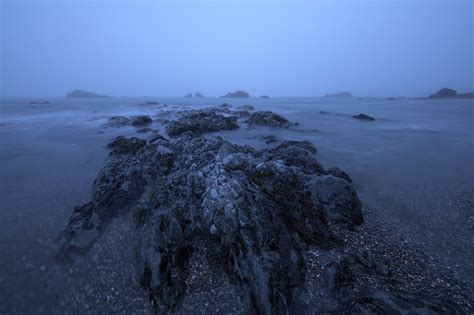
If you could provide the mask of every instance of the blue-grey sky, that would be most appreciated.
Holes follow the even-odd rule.
[[[231,90],[242,89],[254,95],[291,96],[312,96],[347,90],[358,96],[423,96],[445,86],[455,88],[460,92],[474,90],[473,0],[376,0],[252,1],[201,1],[197,0],[149,1],[1,0],[1,72],[0,91],[2,96],[63,96],[67,91],[77,88],[118,96],[181,96],[188,92],[198,91],[210,96],[222,95]]]

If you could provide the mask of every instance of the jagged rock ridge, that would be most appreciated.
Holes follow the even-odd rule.
[[[287,141],[272,149],[257,151],[247,146],[233,145],[219,137],[208,139],[187,134],[173,142],[157,136],[153,142],[130,138],[119,137],[109,145],[110,155],[94,184],[92,201],[75,209],[66,230],[62,234],[59,258],[70,259],[76,254],[85,254],[105,229],[112,218],[126,211],[132,211],[141,241],[137,255],[142,274],[142,284],[149,289],[151,298],[165,309],[175,309],[186,292],[187,263],[196,248],[194,243],[198,236],[212,240],[215,257],[225,263],[229,278],[241,285],[249,311],[264,313],[283,313],[291,309],[294,289],[303,283],[305,278],[303,252],[307,244],[316,244],[323,248],[334,246],[338,242],[332,231],[332,225],[350,228],[363,222],[360,202],[349,182],[344,179],[328,175],[314,157],[316,150],[312,143]]]

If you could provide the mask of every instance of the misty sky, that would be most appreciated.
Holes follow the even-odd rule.
[[[1,96],[60,96],[76,88],[117,96],[181,96],[188,92],[201,92],[209,96],[222,95],[231,90],[244,89],[253,95],[290,96],[312,96],[347,90],[358,96],[423,96],[445,86],[464,92],[474,89],[473,0],[399,0],[359,1],[355,0],[307,1],[197,1],[118,1],[108,0],[84,1],[0,0],[1,6]]]

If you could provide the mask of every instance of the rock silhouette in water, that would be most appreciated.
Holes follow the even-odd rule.
[[[441,88],[437,93],[433,94],[430,95],[430,98],[441,98],[450,97],[454,97],[457,95],[457,91],[453,89],[445,88]]]
[[[92,92],[89,92],[77,89],[72,92],[68,93],[66,96],[66,98],[105,98],[109,96],[97,94]]]
[[[248,93],[244,91],[237,91],[235,92],[229,92],[224,96],[221,97],[223,98],[248,98],[250,97]]]
[[[192,93],[188,93],[183,97],[188,98],[192,98],[193,97]]]
[[[132,125],[135,126],[143,126],[148,125],[152,123],[152,120],[150,116],[146,115],[138,115],[140,116],[136,116],[132,117]]]
[[[258,111],[253,113],[252,113],[250,117],[247,122],[249,126],[254,126],[258,125],[262,126],[279,127],[288,127],[290,124],[288,120],[280,115],[272,112],[270,111]]]
[[[437,93],[433,94],[431,94],[429,98],[433,99],[442,98],[447,98],[466,99],[470,99],[474,98],[474,93],[462,93],[458,94],[456,90],[447,88],[441,88]]]
[[[198,92],[196,92],[194,96],[197,98],[203,98],[206,97],[202,94]]]
[[[372,117],[368,115],[361,113],[357,115],[352,116],[354,117],[353,118],[361,120],[370,121],[375,121],[375,118]]]
[[[126,126],[131,125],[138,127],[148,125],[152,123],[152,120],[150,116],[146,115],[139,115],[137,116],[126,117],[124,116],[114,116],[108,119],[108,122],[104,125],[107,127],[122,127]]]

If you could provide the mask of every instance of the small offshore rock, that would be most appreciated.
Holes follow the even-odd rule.
[[[445,88],[441,88],[437,93],[433,94],[430,95],[430,98],[445,98],[454,97],[458,95],[457,91],[453,89]]]
[[[130,124],[131,123],[131,119],[127,117],[123,116],[114,116],[110,118],[109,117],[107,124],[106,124],[107,126],[116,127],[122,127]]]
[[[258,126],[280,127],[288,127],[289,125],[289,121],[285,118],[280,115],[270,111],[259,111],[252,113],[247,122],[249,126],[253,126],[260,125]]]
[[[148,125],[152,123],[152,120],[150,116],[146,115],[141,115],[137,116],[133,116],[131,120],[133,126],[141,126]]]
[[[233,92],[229,92],[224,96],[220,97],[223,98],[248,98],[250,97],[248,93],[247,92],[238,90],[239,91]]]
[[[107,98],[108,96],[82,90],[77,89],[67,94],[66,93],[66,98]]]
[[[352,116],[354,117],[353,118],[366,121],[375,121],[375,118],[371,117],[371,116],[361,113],[357,115]]]

